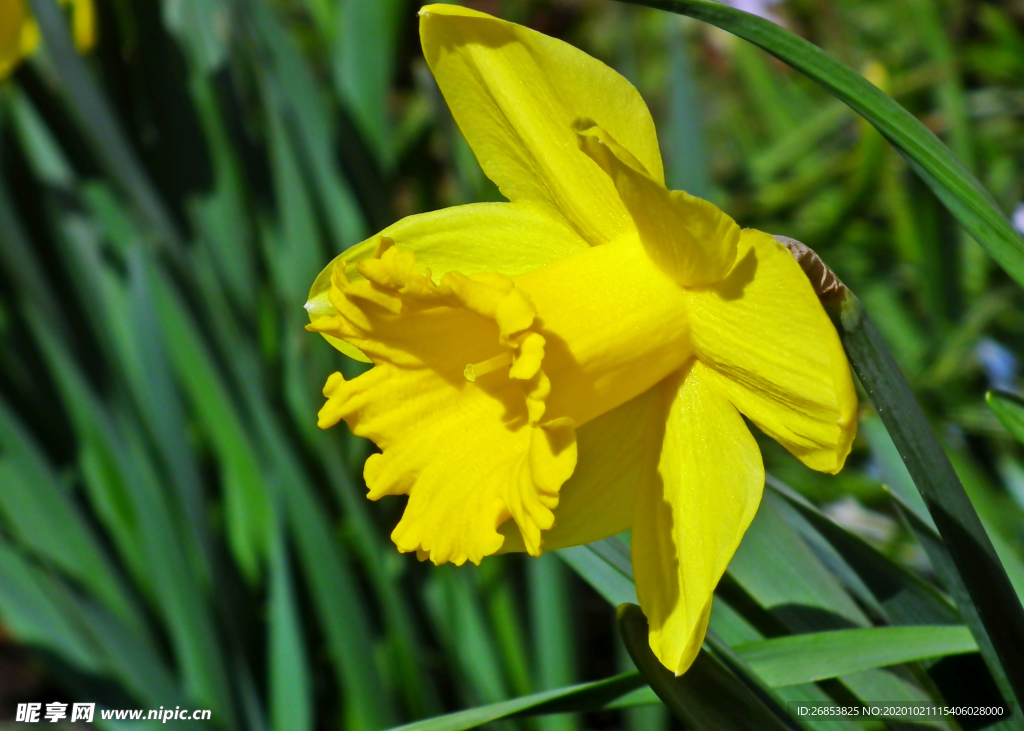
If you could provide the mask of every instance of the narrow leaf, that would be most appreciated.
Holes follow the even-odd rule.
[[[504,718],[600,709],[642,687],[645,681],[634,671],[603,680],[535,694],[405,725],[391,729],[391,731],[466,731],[477,728],[484,724]]]
[[[556,553],[603,597],[614,606],[625,603],[636,603],[636,592],[631,572],[625,573],[622,569],[611,564],[599,555],[592,544],[561,550]]]
[[[940,545],[950,559],[944,563],[937,554],[932,559],[954,597],[1003,693],[1015,693],[1018,702],[1024,701],[1024,611],[977,514],[937,438],[888,349],[855,296],[848,291],[838,311],[832,313],[851,364],[868,393],[921,494],[942,540]],[[977,614],[969,610],[964,603],[971,603]]]
[[[182,241],[171,216],[130,144],[128,136],[122,128],[109,103],[90,74],[83,60],[75,49],[64,15],[54,0],[29,0],[32,11],[38,23],[61,84],[79,124],[95,149],[98,159],[105,165],[128,199],[132,200],[139,211],[161,238],[172,254],[181,255]]]
[[[986,394],[986,401],[989,407],[1003,425],[1016,440],[1024,444],[1024,401],[1012,394],[998,391],[991,391]]]
[[[977,646],[968,627],[942,625],[937,626],[889,627],[843,630],[779,637],[739,646],[733,649],[768,683],[776,687],[816,681],[871,669],[920,660],[926,658],[977,652]]]
[[[663,666],[650,649],[648,637],[648,622],[639,607],[633,604],[622,604],[617,613],[620,635],[634,662],[652,689],[679,720],[694,731],[724,731],[754,728],[779,731],[790,728],[764,704],[751,690],[712,655],[703,649],[687,672],[677,677]]]

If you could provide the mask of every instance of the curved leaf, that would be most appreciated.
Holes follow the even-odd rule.
[[[871,669],[936,657],[976,652],[978,647],[966,626],[938,625],[925,626],[886,627],[830,631],[774,638],[738,646],[734,649],[769,685],[776,687],[816,681]]]

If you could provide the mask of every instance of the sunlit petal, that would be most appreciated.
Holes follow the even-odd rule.
[[[708,369],[695,361],[692,367],[659,387],[660,396],[671,401],[659,466],[660,484],[637,495],[632,534],[632,556],[638,598],[650,625],[650,647],[667,668],[678,674],[684,673],[698,653],[707,627],[713,592],[757,510],[764,484],[764,471],[758,446],[735,408],[707,384]]]
[[[725,281],[711,288],[689,293],[693,343],[700,359],[714,370],[708,382],[732,401],[741,412],[811,468],[831,473],[841,470],[856,432],[857,400],[847,360],[837,334],[800,267],[785,248],[769,234],[744,229],[735,269]]]
[[[632,222],[610,180],[578,149],[572,123],[581,117],[595,120],[641,161],[653,179],[663,182],[662,163],[654,125],[645,103],[632,85],[609,67],[570,45],[518,25],[453,5],[428,5],[421,10],[421,36],[425,57],[455,118],[486,173],[510,201],[536,201],[561,212],[592,245],[613,240],[632,228]]]
[[[741,228],[731,218],[711,203],[680,191],[670,191],[660,182],[651,177],[639,161],[625,149],[605,130],[590,120],[578,120],[576,127],[580,149],[598,164],[612,180],[635,224],[641,241],[649,256],[682,286],[697,286],[715,283],[725,277],[735,262]]]

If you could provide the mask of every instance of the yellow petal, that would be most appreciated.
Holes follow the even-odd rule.
[[[554,511],[554,526],[543,534],[543,550],[554,550],[589,543],[621,533],[631,527],[636,494],[656,482],[658,461],[665,421],[664,398],[655,398],[656,389],[652,389],[586,424],[577,430],[578,464],[572,476],[561,488],[558,507]],[[526,551],[521,537],[511,524],[506,524],[501,531],[506,538],[501,552]]]
[[[650,625],[650,647],[665,666],[677,674],[685,672],[698,653],[706,630],[713,592],[757,510],[764,484],[764,470],[757,445],[736,409],[706,383],[709,370],[698,362],[660,387],[662,398],[672,399],[658,470],[662,485],[639,493],[634,513],[631,551],[638,598]]]
[[[32,22],[29,15],[25,0],[4,0],[0,5],[0,78],[5,77],[30,49],[25,48],[26,43],[23,37],[26,26]]]
[[[493,271],[506,276],[515,276],[543,266],[588,246],[561,216],[553,216],[542,207],[526,203],[481,203],[448,208],[403,218],[379,234],[392,240],[398,249],[414,253],[419,264],[430,271],[436,283],[446,272],[455,271],[468,275]],[[342,253],[324,268],[313,283],[306,306],[311,320],[336,314],[328,297],[334,268],[341,263],[350,282],[363,279],[358,270],[359,263],[375,255],[378,235]],[[368,358],[352,345],[326,334],[325,338],[341,351],[358,360],[369,362]]]
[[[95,12],[93,0],[71,0],[73,9],[72,26],[72,31],[75,44],[79,51],[85,51],[91,49],[96,43],[96,31]]]
[[[847,359],[835,330],[805,276],[788,251],[770,235],[752,230],[743,230],[736,267],[726,281],[706,290],[691,292],[689,300],[693,342],[699,358],[715,371],[708,381],[754,423],[812,469],[832,473],[841,470],[856,432],[857,400]]]
[[[374,361],[374,368],[348,383],[337,373],[328,380],[319,425],[325,429],[343,418],[355,434],[372,439],[383,451],[368,460],[364,472],[372,499],[387,494],[410,494],[406,512],[392,536],[401,551],[416,551],[436,562],[478,560],[502,547],[498,527],[511,516],[529,553],[540,554],[542,531],[551,530],[561,487],[576,465],[575,429],[632,400],[674,372],[692,357],[685,320],[685,293],[649,259],[636,239],[583,250],[514,279],[493,272],[468,276],[451,270],[436,283],[422,272],[415,256],[381,237],[374,256],[357,264],[363,279],[349,280],[342,265],[334,270],[328,295],[334,314],[315,319],[308,327],[356,346]]]
[[[579,150],[571,124],[581,116],[596,121],[639,159],[653,178],[663,182],[662,163],[654,125],[645,103],[632,85],[609,67],[570,45],[518,25],[454,5],[430,5],[421,9],[420,31],[425,57],[457,122],[486,173],[510,201],[536,201],[560,211],[591,244],[605,243],[629,231],[633,224],[609,179]]]
[[[711,284],[724,279],[736,260],[740,229],[733,219],[709,202],[680,191],[669,191],[660,180],[653,179],[635,157],[626,150],[605,130],[590,120],[577,120],[576,127],[580,149],[598,164],[612,180],[635,224],[640,238],[650,257],[667,273],[683,286],[698,286]]]

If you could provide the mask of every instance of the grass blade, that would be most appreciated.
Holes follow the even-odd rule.
[[[606,600],[614,606],[636,602],[636,593],[631,570],[625,570],[620,566],[612,565],[596,551],[594,544],[559,550],[556,554],[571,567]]]
[[[307,731],[313,728],[312,686],[290,564],[283,532],[279,532],[272,542],[270,553],[269,639],[268,644],[269,700],[272,731]]]
[[[992,391],[986,394],[986,400],[989,407],[1003,425],[1018,442],[1024,445],[1024,401],[1015,395],[997,391]]]
[[[839,313],[834,317],[852,366],[866,389],[922,496],[950,558],[943,577],[953,594],[1003,692],[1015,695],[1018,703],[1024,701],[1024,611],[975,510],[914,396],[877,331],[852,293],[847,292]],[[977,612],[978,624],[964,606],[964,602],[972,603]]]
[[[735,651],[770,685],[774,687],[806,683],[858,672],[869,669],[911,662],[926,658],[977,652],[977,646],[968,628],[964,626],[939,625],[935,626],[889,627],[841,630],[773,638],[735,647]]]
[[[128,142],[129,138],[120,125],[110,105],[89,73],[83,60],[75,49],[64,14],[54,0],[29,0],[32,11],[38,23],[61,85],[83,131],[94,147],[98,157],[105,165],[128,199],[132,201],[142,216],[163,241],[171,253],[180,256],[182,252],[182,241],[174,222],[146,172]]]
[[[639,673],[634,671],[596,682],[548,691],[413,723],[394,728],[389,731],[467,731],[491,722],[506,718],[552,713],[593,710],[604,707],[643,686],[644,682]]]
[[[527,580],[529,592],[535,666],[536,687],[541,691],[567,686],[577,679],[577,671],[575,666],[576,650],[569,592],[571,575],[563,563],[554,556],[545,554],[535,560],[529,560],[527,567]],[[538,720],[538,731],[571,731],[579,727],[579,719],[571,716],[562,716]]]

